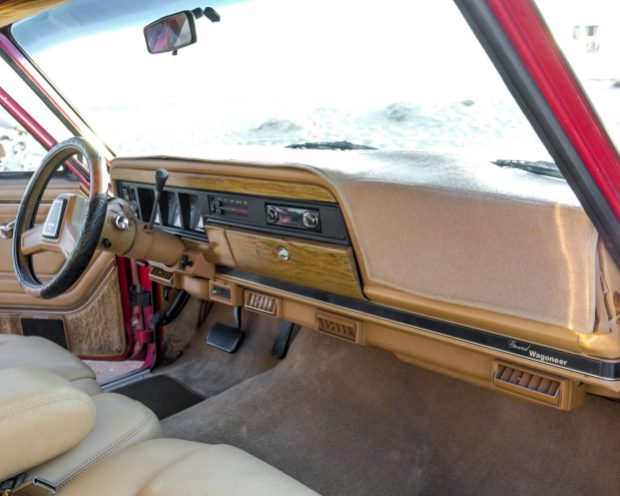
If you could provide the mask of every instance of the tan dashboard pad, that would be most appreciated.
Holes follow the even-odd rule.
[[[596,232],[584,213],[576,208],[523,203],[513,204],[491,199],[483,200],[446,193],[419,191],[412,195],[400,187],[386,188],[383,202],[372,208],[359,198],[352,210],[368,278],[376,283],[429,298],[512,315],[584,332],[593,330],[596,242]],[[402,257],[403,253],[412,253],[416,256]],[[398,209],[405,201],[408,208]]]

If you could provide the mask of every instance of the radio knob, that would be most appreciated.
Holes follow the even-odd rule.
[[[307,211],[305,212],[304,212],[302,217],[303,223],[306,228],[313,229],[317,228],[319,224],[319,217],[318,213],[311,211]]]
[[[278,220],[279,218],[279,214],[277,209],[273,206],[269,205],[266,212],[267,222],[271,224],[275,224]]]

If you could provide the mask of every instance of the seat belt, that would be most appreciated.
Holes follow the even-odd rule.
[[[58,487],[46,480],[36,476],[26,482],[26,473],[23,473],[13,478],[3,481],[0,485],[0,496],[20,496],[25,491],[30,496],[48,496],[57,492]]]
[[[0,482],[0,496],[9,496],[13,494],[14,489],[22,484],[26,478],[26,473],[24,472],[14,477]]]

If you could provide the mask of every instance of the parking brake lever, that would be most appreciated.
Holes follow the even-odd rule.
[[[159,200],[169,176],[168,170],[162,168],[155,171],[155,179],[156,187],[155,191],[154,202],[151,213],[148,225],[148,229],[152,229],[156,216],[159,205]]]

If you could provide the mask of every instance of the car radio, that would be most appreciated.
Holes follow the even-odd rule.
[[[318,210],[304,208],[266,204],[265,211],[266,221],[268,225],[272,225],[302,229],[314,231],[320,231],[320,215]]]

